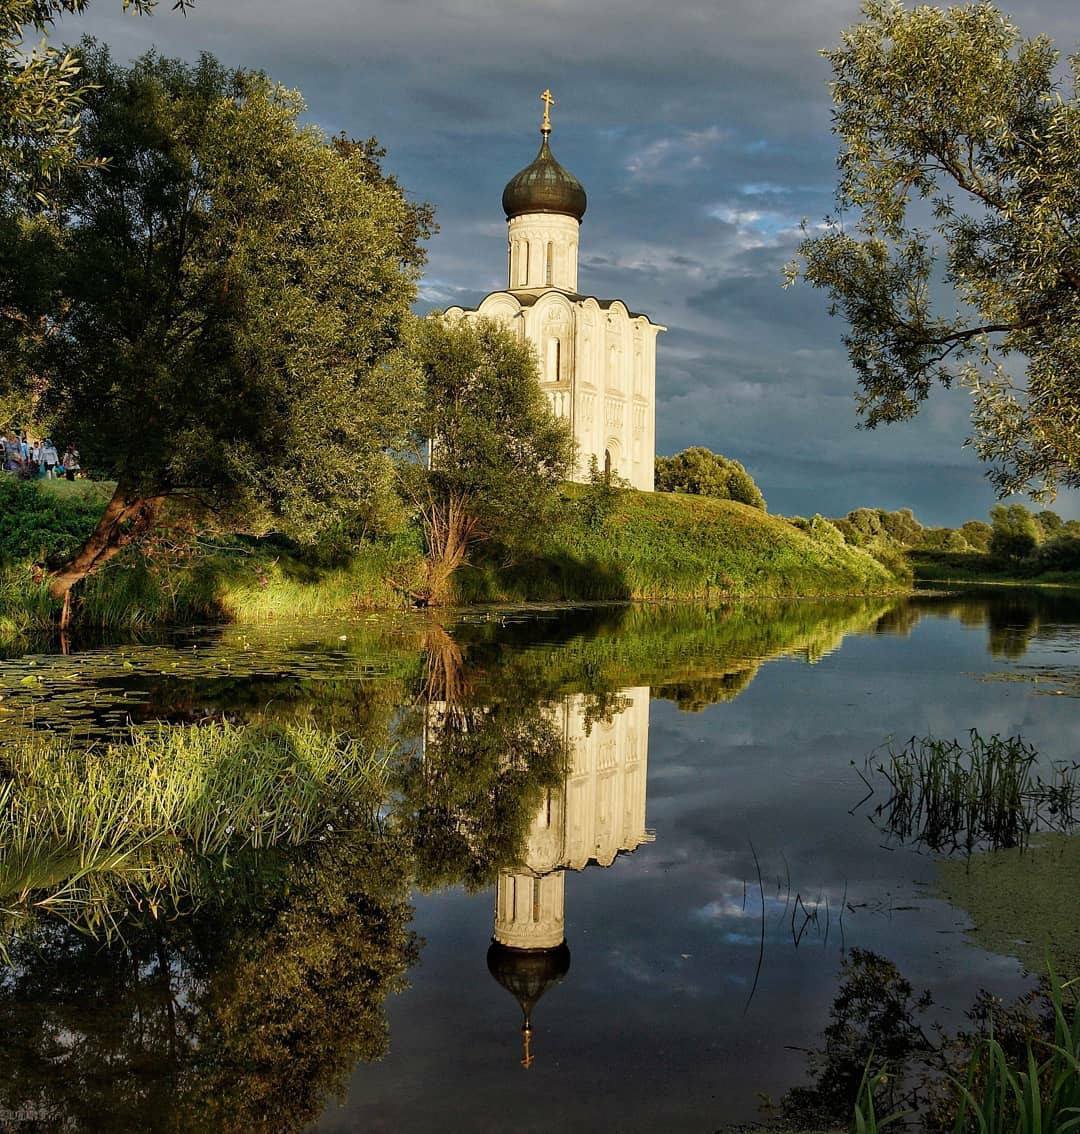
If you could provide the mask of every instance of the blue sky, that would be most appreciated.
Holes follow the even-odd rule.
[[[152,47],[187,58],[208,49],[228,64],[257,67],[305,93],[313,119],[330,131],[378,137],[389,151],[388,164],[412,193],[435,204],[441,229],[433,241],[422,295],[426,307],[470,302],[505,283],[505,224],[499,201],[504,182],[535,155],[542,89],[555,94],[553,151],[585,185],[590,200],[581,239],[581,290],[606,297],[618,296],[671,329],[659,340],[657,434],[661,453],[700,443],[745,461],[776,512],[837,515],[857,506],[912,507],[925,523],[954,523],[985,514],[994,498],[978,460],[962,443],[968,433],[968,400],[962,391],[936,393],[915,422],[868,432],[856,429],[853,376],[841,343],[843,325],[827,315],[825,297],[805,287],[782,291],[781,270],[798,237],[800,219],[818,220],[831,209],[836,145],[829,128],[828,67],[820,55],[858,15],[858,0],[310,0],[201,0],[186,18],[163,7],[150,19],[121,14],[119,0],[96,0],[89,16],[65,21],[55,39],[94,33],[125,59]],[[1026,35],[1049,33],[1068,54],[1080,38],[1073,0],[1032,0],[1007,8]],[[1080,518],[1080,495],[1059,499],[1061,513]]]

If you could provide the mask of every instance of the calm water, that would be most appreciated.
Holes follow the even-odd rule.
[[[82,877],[70,866],[27,877],[0,859],[0,908],[81,887],[114,929],[109,941],[72,905],[5,921],[10,960],[0,976],[0,1130],[17,1110],[19,1130],[704,1131],[763,1119],[762,1102],[809,1081],[807,1051],[818,1048],[841,982],[872,952],[934,1001],[926,1020],[955,1027],[981,988],[1009,998],[1032,986],[1021,959],[1032,926],[997,927],[1017,955],[984,949],[971,911],[940,896],[939,858],[883,830],[860,776],[867,755],[890,738],[1022,733],[1050,761],[1080,753],[1080,596],[998,593],[704,610],[613,609],[456,615],[444,621],[373,617],[344,625],[193,632],[167,642],[13,658],[0,664],[0,736],[16,743],[33,731],[108,738],[133,721],[314,722],[392,749],[391,786],[376,819],[304,844],[187,861],[149,903],[137,884],[112,885],[107,862]],[[1066,930],[1077,923],[1075,880],[1062,871],[1060,901]]]

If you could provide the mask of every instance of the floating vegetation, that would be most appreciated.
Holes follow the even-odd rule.
[[[978,680],[989,683],[1018,683],[1031,685],[1034,693],[1042,695],[1080,697],[1080,667],[1060,666],[1049,667],[1019,666],[1011,670],[999,671],[976,675]]]
[[[973,728],[967,741],[912,737],[903,749],[871,754],[861,775],[870,792],[861,804],[877,793],[876,781],[883,778],[889,786],[889,797],[873,809],[873,816],[885,831],[903,841],[943,852],[1025,847],[1032,832],[1043,830],[1067,832],[1080,820],[1080,763],[1054,762],[1041,766],[1038,752],[1019,736],[1004,738],[996,734],[986,740]]]

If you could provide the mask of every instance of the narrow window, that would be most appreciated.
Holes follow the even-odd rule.
[[[534,877],[533,882],[533,900],[532,919],[534,923],[539,923],[541,915],[541,881],[539,877]]]
[[[549,241],[546,246],[545,286],[552,286],[553,282],[553,269],[554,253],[553,242]]]
[[[561,341],[556,338],[554,348],[554,367],[553,380],[557,382],[560,381],[561,373]]]
[[[605,480],[610,480],[612,468],[612,462],[610,450],[605,449],[604,458],[604,474]]]

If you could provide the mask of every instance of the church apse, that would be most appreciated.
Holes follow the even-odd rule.
[[[532,1066],[532,1012],[542,995],[569,972],[570,954],[565,931],[565,894],[567,871],[611,866],[620,854],[629,853],[655,837],[646,828],[647,757],[650,691],[647,686],[621,690],[610,712],[598,719],[591,719],[588,699],[579,694],[568,697],[554,709],[566,740],[569,765],[563,784],[547,790],[528,833],[523,860],[517,868],[500,873],[496,888],[493,940],[486,957],[490,973],[517,999],[522,1012],[523,1066]]]
[[[568,421],[577,445],[578,460],[573,479],[587,482],[592,463],[628,481],[632,488],[651,492],[654,486],[656,349],[658,335],[667,329],[617,299],[604,299],[579,292],[578,275],[580,228],[589,202],[582,184],[556,160],[550,148],[552,95],[545,89],[540,149],[533,161],[512,177],[503,190],[502,205],[507,221],[507,289],[489,294],[476,308],[449,307],[448,318],[491,318],[501,322],[531,343],[536,353],[542,388],[555,414]]]

